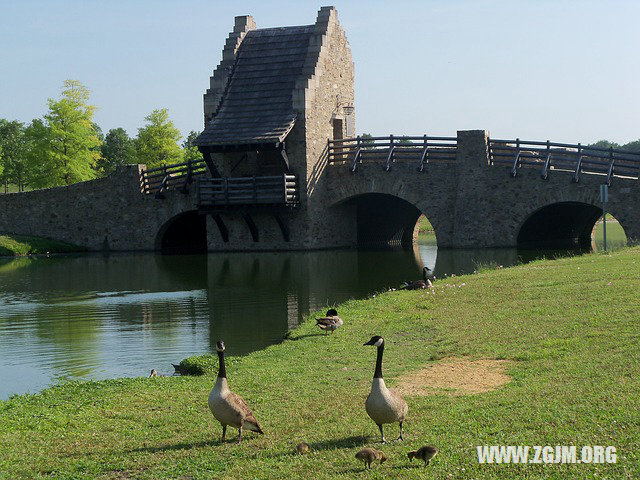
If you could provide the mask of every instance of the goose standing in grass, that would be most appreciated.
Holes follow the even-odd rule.
[[[405,282],[404,285],[399,289],[410,290],[432,288],[432,280],[435,280],[435,276],[434,276],[429,268],[425,266],[422,272],[423,279],[410,282]]]
[[[238,444],[242,439],[242,434],[243,428],[262,434],[263,433],[258,422],[253,413],[245,401],[238,395],[230,391],[227,381],[224,357],[225,346],[223,341],[219,340],[216,344],[216,348],[219,359],[219,370],[216,382],[208,397],[208,405],[214,417],[219,421],[222,426],[222,442],[224,442],[226,433],[227,426],[231,426],[239,429]]]
[[[378,426],[382,439],[382,443],[386,443],[383,431],[383,424],[399,422],[399,427],[400,431],[399,440],[403,440],[403,423],[408,411],[408,405],[402,397],[399,392],[387,389],[382,374],[382,363],[384,348],[384,339],[380,336],[373,336],[365,345],[377,346],[377,356],[374,376],[370,393],[365,403],[366,411],[369,416]]]
[[[372,448],[365,448],[356,453],[355,458],[363,462],[366,470],[367,466],[370,470],[371,465],[374,461],[379,460],[380,464],[384,463],[388,459],[385,453],[379,450]]]
[[[332,333],[343,325],[343,321],[338,315],[337,311],[334,309],[327,310],[326,317],[317,318],[316,323],[318,327],[325,331],[325,336],[327,331],[331,331]]]
[[[407,454],[410,461],[414,458],[420,459],[424,461],[424,466],[428,465],[431,459],[437,454],[439,450],[434,446],[425,446],[415,451],[411,451]]]

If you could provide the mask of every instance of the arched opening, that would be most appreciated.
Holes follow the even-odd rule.
[[[400,198],[386,194],[371,193],[357,196],[347,202],[356,206],[357,218],[357,243],[359,247],[368,248],[378,248],[401,247],[409,250],[418,239],[419,229],[418,220],[423,214],[416,206]]]
[[[206,215],[199,215],[197,211],[189,211],[175,217],[165,224],[158,234],[156,245],[159,250],[164,254],[201,254],[207,252]]]
[[[532,249],[579,249],[588,250],[592,248],[592,243],[594,227],[602,215],[602,210],[598,207],[590,204],[577,202],[559,202],[542,208],[533,213],[522,225],[519,232],[517,242],[519,248]]]
[[[623,227],[617,219],[611,215],[607,213],[606,223],[607,250],[611,250],[621,248],[627,245],[627,237]],[[603,219],[600,217],[593,228],[592,235],[592,246],[593,250],[604,250],[604,231],[605,231]]]

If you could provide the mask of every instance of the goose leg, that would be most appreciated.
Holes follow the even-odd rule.
[[[401,420],[399,423],[400,434],[398,439],[402,441],[403,439],[403,423]]]
[[[238,444],[241,443],[242,437],[242,424],[239,428]]]
[[[378,425],[380,432],[382,440],[382,443],[386,443],[386,439],[385,439],[383,431],[383,428],[382,424],[378,424]]]
[[[225,425],[223,425],[222,428],[222,434],[221,443],[224,443],[225,439],[227,426]]]

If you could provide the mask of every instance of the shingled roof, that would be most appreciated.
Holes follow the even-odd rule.
[[[283,141],[294,125],[296,118],[292,97],[296,82],[302,75],[309,48],[309,41],[314,31],[314,25],[260,29],[248,31],[241,42],[230,70],[228,79],[217,112],[194,143],[199,146],[206,147],[241,145],[274,144]]]

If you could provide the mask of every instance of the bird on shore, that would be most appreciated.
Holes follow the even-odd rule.
[[[306,443],[305,442],[301,442],[296,446],[296,450],[298,454],[303,455],[307,453],[311,450],[310,446]]]
[[[158,374],[156,370],[157,369],[152,369],[150,373],[149,378],[156,377],[158,376]]]
[[[376,365],[370,393],[365,403],[366,411],[370,418],[375,422],[379,429],[382,439],[382,443],[386,443],[383,430],[383,424],[399,422],[399,427],[400,431],[399,440],[403,440],[403,423],[408,411],[408,405],[399,392],[387,388],[383,379],[382,372],[382,363],[384,348],[384,338],[380,336],[373,336],[365,345],[377,346],[377,354]]]
[[[433,287],[432,280],[435,280],[435,276],[434,276],[429,268],[425,266],[422,272],[423,279],[410,282],[405,282],[403,286],[400,287],[400,289],[405,290],[413,290],[431,288]]]
[[[338,315],[337,311],[334,309],[329,309],[327,312],[325,317],[317,318],[316,321],[316,325],[321,329],[325,331],[325,336],[328,331],[332,333],[343,325],[343,321]]]
[[[429,465],[430,461],[439,451],[435,446],[424,446],[415,451],[411,451],[407,454],[410,461],[414,458],[420,459],[424,461],[424,466]]]
[[[225,345],[223,341],[219,340],[216,344],[216,348],[219,360],[219,369],[216,382],[208,397],[208,405],[214,417],[219,421],[222,426],[222,437],[221,441],[224,442],[226,433],[227,426],[231,426],[239,429],[238,444],[242,439],[242,434],[243,428],[262,434],[264,434],[258,422],[253,413],[245,401],[238,395],[230,391],[227,380],[224,358]]]
[[[371,468],[371,463],[377,460],[382,464],[388,459],[385,453],[379,450],[372,448],[365,448],[356,453],[355,458],[363,462],[364,464],[364,468]]]

